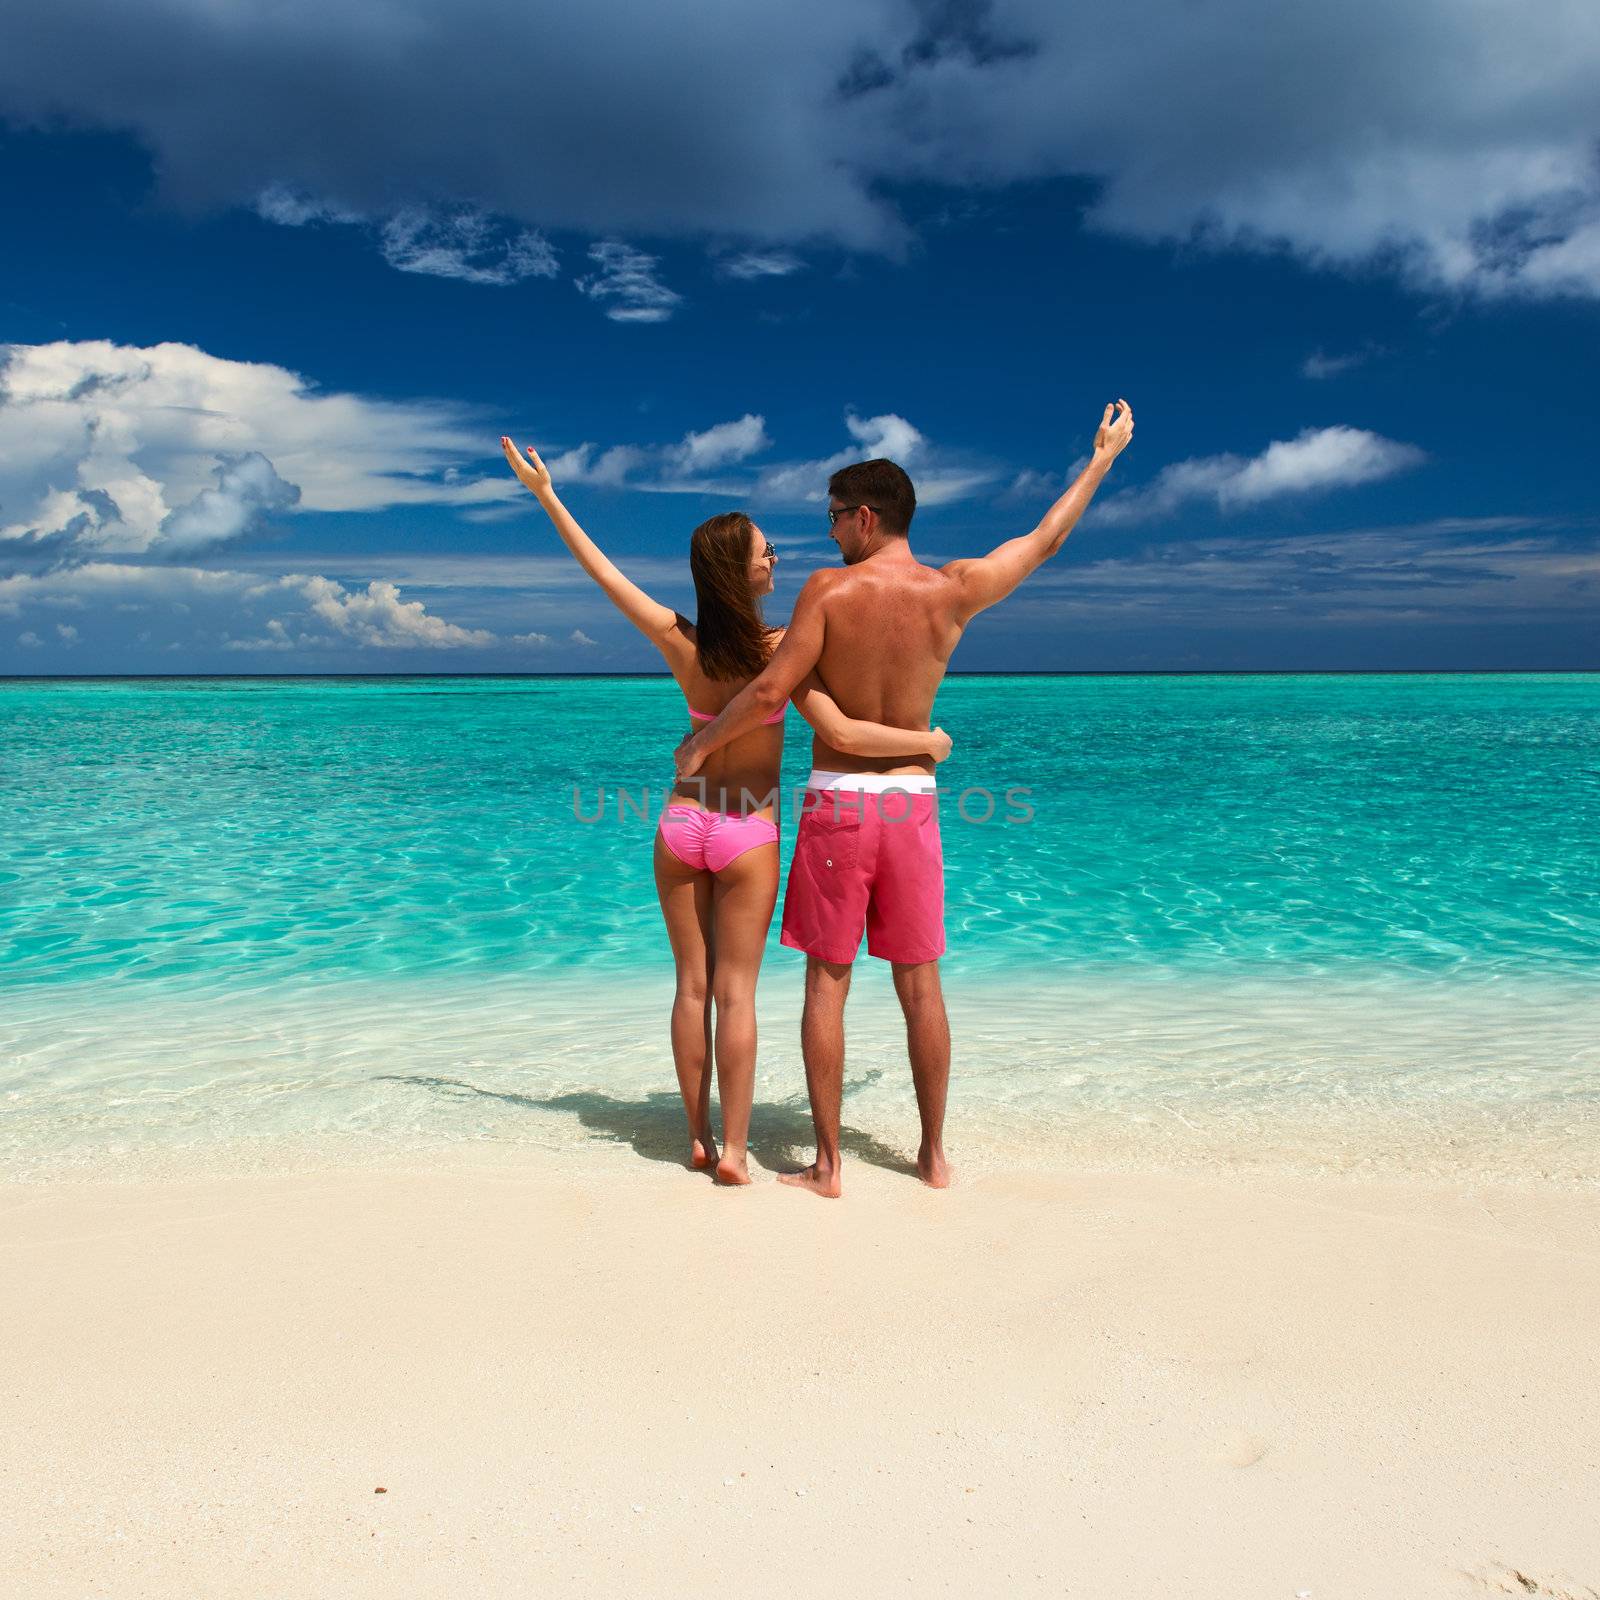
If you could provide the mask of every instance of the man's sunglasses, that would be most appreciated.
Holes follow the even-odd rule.
[[[869,509],[880,515],[882,514],[880,508],[863,504],[828,509],[827,515],[830,529],[834,526],[839,517],[859,509]]]

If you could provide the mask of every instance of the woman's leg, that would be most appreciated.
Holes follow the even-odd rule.
[[[723,1126],[723,1154],[715,1169],[718,1182],[748,1184],[747,1143],[753,1095],[757,1040],[755,1008],[756,983],[775,906],[778,881],[778,846],[775,842],[749,849],[715,874],[713,897],[716,958],[711,987],[716,1008],[715,1056]]]
[[[691,1165],[702,1170],[716,1162],[717,1154],[710,1114],[712,1031],[712,974],[716,957],[712,919],[712,873],[689,867],[668,849],[658,830],[654,846],[655,879],[676,967],[677,984],[671,1019],[671,1040],[675,1065],[691,1134]]]

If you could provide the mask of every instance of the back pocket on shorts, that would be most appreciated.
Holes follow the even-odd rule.
[[[799,845],[813,868],[823,875],[856,866],[858,860],[861,819],[859,814],[849,809],[824,807],[803,817]]]

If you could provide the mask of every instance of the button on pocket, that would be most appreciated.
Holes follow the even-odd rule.
[[[825,875],[854,867],[858,857],[858,845],[861,822],[859,816],[849,812],[820,810],[806,816],[802,825],[804,833],[803,842],[812,859]]]

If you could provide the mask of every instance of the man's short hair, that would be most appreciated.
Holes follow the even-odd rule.
[[[878,512],[884,531],[892,535],[907,536],[916,506],[916,495],[911,479],[901,467],[889,459],[878,458],[842,467],[830,477],[829,496],[845,504],[870,506]]]

